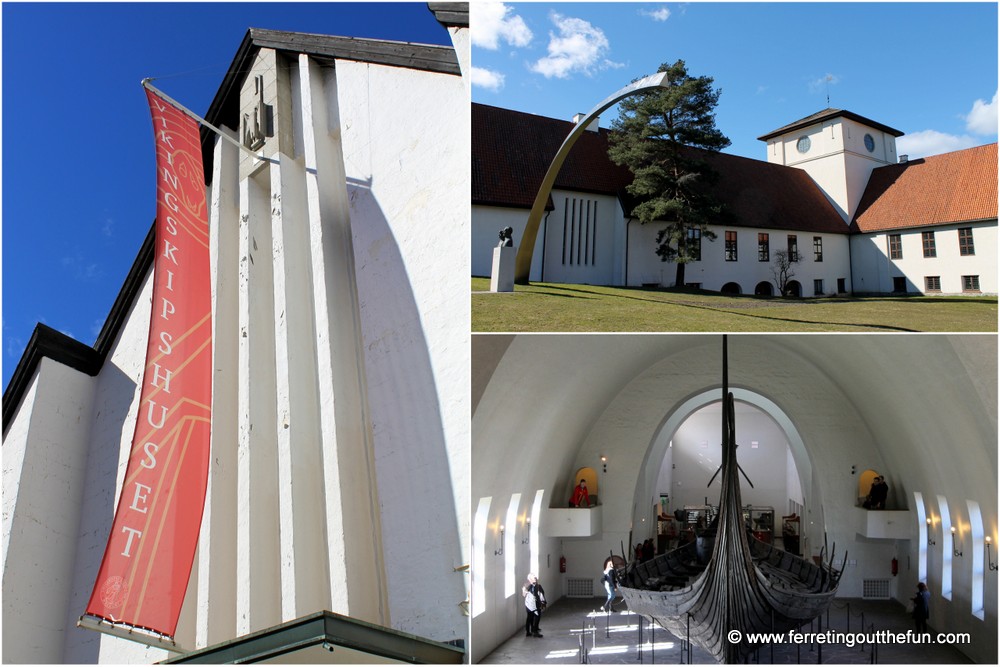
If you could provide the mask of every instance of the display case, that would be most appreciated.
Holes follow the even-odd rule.
[[[773,507],[765,506],[747,506],[744,511],[744,517],[748,522],[753,535],[757,539],[768,544],[773,544],[774,530],[774,511]]]
[[[783,549],[787,552],[797,556],[801,556],[800,543],[801,518],[796,514],[782,516],[782,527]]]

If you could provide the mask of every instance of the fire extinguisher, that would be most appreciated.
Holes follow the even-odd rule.
[[[898,574],[898,559],[894,557],[891,562],[891,572],[894,577]]]
[[[559,562],[559,571],[560,573],[564,573],[566,572],[567,562],[565,556],[561,556]]]

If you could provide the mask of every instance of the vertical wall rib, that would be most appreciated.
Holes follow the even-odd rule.
[[[215,143],[209,223],[213,304],[213,378],[211,452],[206,502],[199,542],[198,561],[199,576],[197,592],[198,601],[195,646],[202,647],[218,643],[236,635],[236,574],[233,564],[237,562],[237,456],[239,401],[237,377],[240,365],[239,337],[240,230],[237,147],[219,138]]]
[[[329,585],[323,507],[324,499],[315,347],[312,309],[309,234],[305,209],[305,175],[303,167],[286,154],[280,153],[277,161],[271,164],[271,212],[274,271],[274,320],[276,351],[278,420],[277,424],[279,495],[282,532],[282,609],[284,621],[329,608]]]
[[[280,539],[277,509],[275,359],[273,308],[269,187],[265,170],[256,175],[242,180],[240,184],[239,377],[237,553],[237,633],[243,634],[281,623],[280,571],[278,547]]]
[[[369,421],[359,309],[336,86],[335,72],[328,68],[326,80],[318,64],[301,54],[298,62],[311,262],[312,266],[316,353],[325,493],[326,525],[330,563],[330,587],[332,610],[383,625],[390,625],[371,428]]]

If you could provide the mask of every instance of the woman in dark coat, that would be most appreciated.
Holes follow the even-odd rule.
[[[930,594],[924,582],[917,583],[917,592],[912,600],[914,604],[912,615],[915,621],[917,633],[924,633],[928,632],[927,623],[929,616],[929,608]]]

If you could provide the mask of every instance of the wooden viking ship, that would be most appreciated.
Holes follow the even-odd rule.
[[[630,563],[620,575],[620,590],[630,610],[656,622],[676,636],[703,648],[719,661],[727,663],[743,662],[757,647],[746,641],[747,633],[787,632],[808,623],[827,609],[836,593],[841,570],[834,570],[832,553],[828,563],[816,564],[755,539],[747,526],[742,509],[739,476],[741,472],[736,457],[736,442],[733,394],[728,391],[728,364],[725,338],[723,350],[722,484],[718,514],[704,539],[709,539],[714,527],[715,538],[710,557],[705,561],[705,549],[700,561],[695,543],[690,543],[643,563]],[[736,642],[729,641],[732,630],[739,630],[742,638]]]

